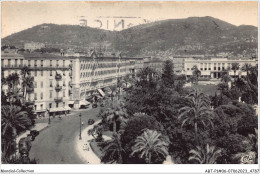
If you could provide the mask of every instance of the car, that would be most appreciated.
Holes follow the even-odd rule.
[[[29,135],[31,136],[31,140],[34,141],[35,137],[39,135],[39,131],[35,130],[31,130]]]
[[[93,119],[89,119],[88,121],[88,125],[90,125],[94,124],[95,121]]]

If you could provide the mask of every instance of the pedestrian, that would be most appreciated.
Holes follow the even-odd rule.
[[[82,127],[84,123],[83,122],[82,120]]]

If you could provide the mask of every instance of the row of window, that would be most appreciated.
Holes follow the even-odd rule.
[[[43,104],[40,104],[40,110],[43,110]],[[52,108],[52,103],[49,103],[49,108]],[[59,106],[59,103],[56,103],[56,108],[60,107]],[[35,108],[36,111],[38,109],[37,106],[37,105],[34,106]],[[63,107],[65,107],[65,102],[63,102]]]
[[[116,73],[118,71],[116,70],[108,70],[104,71],[97,71],[96,74],[98,76],[103,75]],[[87,77],[95,75],[94,74],[94,72],[84,72],[80,74],[80,78],[84,78]]]
[[[56,60],[56,67],[59,67],[60,66],[60,62],[58,61],[62,61],[62,66],[65,67],[65,60]],[[14,66],[17,67],[18,65],[18,59],[15,59]],[[36,66],[38,66],[38,60],[34,60],[34,66],[38,67]],[[31,62],[33,62],[33,60],[28,60],[28,64],[29,68],[31,66]],[[23,66],[23,59],[20,59],[20,63],[19,65]],[[8,59],[8,66],[12,65],[11,64],[11,59]],[[50,60],[50,64],[49,64],[52,68],[53,62],[53,60]],[[40,66],[43,66],[43,60],[40,60],[39,63],[40,61]],[[2,65],[4,65],[4,59],[1,59],[2,63],[1,61]]]
[[[58,101],[56,104],[56,108],[60,107]],[[52,103],[49,103],[49,108],[52,108]],[[63,107],[65,107],[65,102],[63,102]]]
[[[49,98],[53,98],[53,92],[51,89],[49,93]],[[43,100],[44,99],[43,92],[41,92],[40,95],[40,100]],[[38,100],[38,98],[37,95],[38,97],[37,93],[34,93],[34,100]],[[63,97],[66,97],[66,90],[63,90]],[[58,96],[59,92],[56,92],[56,97],[59,97],[59,94]],[[31,95],[33,94],[29,94],[29,99],[31,99]]]
[[[65,67],[65,60],[56,60],[56,67],[59,67],[60,65],[60,61],[62,61],[62,63],[63,61],[62,66]],[[51,59],[49,65],[52,67],[54,61],[52,60]],[[31,66],[31,60],[28,60],[28,66]],[[37,66],[37,60],[34,60],[34,66]],[[40,60],[40,65],[43,66],[43,60]]]
[[[50,87],[53,87],[53,80],[50,80]],[[63,80],[63,84],[61,85],[66,86],[66,84],[65,80]],[[59,84],[57,80],[56,82],[56,86],[59,86]],[[68,86],[69,86],[69,85],[68,84]]]
[[[128,66],[132,64],[129,62],[127,63],[99,63],[95,64],[93,63],[81,64],[80,69],[80,70],[93,69],[98,68],[96,67],[101,68],[106,68],[117,67]]]

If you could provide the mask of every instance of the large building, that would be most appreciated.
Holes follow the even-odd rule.
[[[87,97],[94,93],[99,92],[103,95],[104,94],[103,89],[117,84],[117,79],[121,78],[129,74],[134,77],[137,71],[143,67],[143,58],[129,58],[118,56],[108,57],[98,56],[94,51],[88,57],[81,54],[63,54],[65,53],[55,54],[29,53],[22,53],[10,52],[6,51],[2,52],[1,63],[3,77],[6,77],[13,73],[21,74],[21,69],[26,66],[30,69],[30,76],[34,76],[34,85],[32,89],[27,89],[28,94],[26,100],[33,103],[35,111],[39,116],[44,116],[48,113],[53,114],[70,110],[69,105],[79,109],[81,102],[83,105]],[[7,93],[8,85],[3,86],[3,90]],[[22,81],[22,78],[20,78],[20,85]]]
[[[73,58],[72,63],[72,79],[71,83],[72,87],[72,95],[70,99],[70,104],[73,104],[75,108],[80,107],[80,101],[84,102],[86,98],[94,93],[99,92],[103,95],[104,94],[103,89],[117,84],[117,79],[124,77],[128,74],[134,77],[136,73],[139,69],[143,68],[143,58],[133,58],[121,57],[121,55],[117,56],[109,57],[98,56],[94,51],[89,57],[83,56]]]
[[[66,106],[68,106],[69,96],[69,89],[70,75],[69,77],[70,69],[70,58],[54,55],[49,54],[31,53],[26,54],[8,53],[2,53],[1,62],[3,76],[6,77],[12,73],[16,73],[21,74],[21,69],[26,66],[30,69],[30,76],[34,76],[34,83],[33,88],[29,88],[26,90],[28,94],[26,98],[27,102],[33,102],[35,111],[39,116],[44,116],[47,114],[47,110],[51,115],[52,113],[63,112],[71,109]],[[7,92],[7,85],[3,87],[3,90]],[[22,78],[20,75],[20,85],[21,87]]]
[[[247,58],[215,58],[211,57],[213,58],[185,58],[184,61],[184,72],[187,77],[191,76],[193,71],[193,67],[196,66],[201,72],[201,77],[215,79],[217,79],[221,77],[222,73],[227,72],[225,71],[229,69],[229,75],[234,76],[234,75],[239,76],[245,76],[246,74],[247,73],[241,70],[242,66],[246,63],[250,64],[254,67],[257,63],[257,59]],[[235,71],[231,70],[231,69],[233,63],[238,63],[239,65],[239,69]]]

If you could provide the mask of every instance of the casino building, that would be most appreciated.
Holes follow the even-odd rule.
[[[225,71],[229,69],[229,75],[232,77],[236,75],[237,76],[245,76],[246,74],[247,73],[241,70],[242,66],[246,63],[250,64],[254,66],[258,63],[257,59],[251,58],[215,58],[211,57],[213,58],[185,58],[184,61],[184,74],[188,77],[192,76],[192,72],[193,72],[192,68],[196,65],[201,72],[201,77],[213,79],[217,79],[221,77],[222,73],[227,72]],[[229,68],[233,67],[232,66],[232,63],[237,63],[239,64],[239,68],[240,69],[235,72]]]

